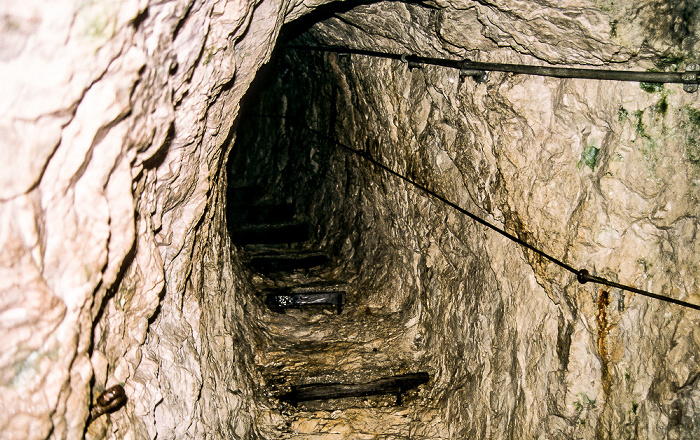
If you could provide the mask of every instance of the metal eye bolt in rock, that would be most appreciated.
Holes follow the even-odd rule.
[[[0,162],[0,439],[215,439],[307,440],[332,439],[456,440],[469,439],[695,439],[700,437],[700,114],[698,97],[700,10],[696,1],[632,0],[555,2],[520,0],[402,2],[152,0],[47,2],[6,0],[0,25]]]

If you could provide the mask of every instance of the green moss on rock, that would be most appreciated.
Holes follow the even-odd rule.
[[[592,145],[587,145],[583,150],[581,154],[581,158],[579,162],[579,167],[585,165],[589,167],[593,171],[597,163],[598,158],[600,149]]]
[[[683,125],[686,130],[686,148],[688,160],[692,163],[700,166],[700,110],[690,106],[684,106],[685,120]]]
[[[653,93],[660,92],[664,90],[664,84],[662,83],[658,83],[640,82],[640,88],[646,92],[649,93]]]

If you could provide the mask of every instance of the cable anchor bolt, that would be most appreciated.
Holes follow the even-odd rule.
[[[472,77],[475,81],[479,83],[486,82],[488,79],[488,72],[482,70],[470,69],[466,69],[462,68],[459,73],[461,79],[464,79],[466,77]]]
[[[488,71],[470,68],[467,66],[472,62],[466,58],[463,62],[459,72],[460,80],[464,80],[466,77],[470,77],[478,83],[486,82],[488,79]]]
[[[577,279],[580,284],[584,284],[591,280],[591,277],[589,272],[585,269],[581,269],[577,274]]]
[[[691,64],[686,67],[686,71],[682,74],[681,78],[683,82],[683,88],[685,92],[692,93],[698,91],[698,77],[700,73],[700,66],[697,64]]]
[[[412,70],[416,68],[422,68],[422,64],[417,61],[414,59],[415,57],[411,55],[403,54],[401,56],[401,61],[405,63],[407,63],[409,70]]]

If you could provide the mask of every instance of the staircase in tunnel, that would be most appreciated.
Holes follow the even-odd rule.
[[[428,374],[419,370],[419,360],[411,338],[406,335],[406,323],[399,313],[392,313],[357,302],[361,293],[354,282],[358,276],[338,270],[333,257],[312,244],[313,229],[295,200],[277,198],[259,186],[238,186],[230,189],[228,196],[229,226],[232,242],[240,248],[242,261],[250,270],[252,284],[266,308],[264,327],[266,337],[257,350],[256,360],[269,392],[278,408],[273,409],[261,431],[265,439],[407,439],[433,438],[416,435],[414,427]]]

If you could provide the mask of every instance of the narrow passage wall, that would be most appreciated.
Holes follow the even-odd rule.
[[[697,167],[692,158],[692,98],[677,85],[650,89],[645,84],[551,79],[494,73],[485,84],[459,78],[457,72],[435,66],[412,70],[397,61],[289,50],[273,68],[281,75],[255,111],[260,129],[254,129],[258,140],[294,132],[291,157],[305,163],[291,180],[303,184],[323,178],[323,185],[307,187],[310,210],[319,224],[319,239],[340,254],[339,263],[357,275],[366,307],[403,312],[408,332],[416,333],[415,351],[439,378],[433,390],[449,437],[569,437],[577,435],[606,438],[692,434],[696,412],[689,398],[696,386],[693,353],[697,337],[693,312],[619,291],[578,284],[572,275],[530,254],[335,145],[333,139],[364,151],[402,173],[571,264],[617,280],[692,301],[697,281],[693,273],[696,191]],[[324,23],[314,28],[316,38],[335,44],[345,32]],[[681,332],[662,335],[658,323]]]
[[[258,70],[270,57],[282,25],[315,9],[321,2],[131,1],[117,2],[6,2],[0,29],[2,180],[0,184],[0,381],[0,434],[8,438],[203,438],[257,438],[271,403],[255,365],[255,347],[264,341],[260,303],[252,296],[225,229],[225,163],[239,127],[239,103]],[[621,292],[584,285],[401,184],[374,173],[318,141],[319,170],[327,169],[319,197],[309,208],[321,225],[319,241],[340,251],[338,261],[356,270],[366,305],[401,312],[419,360],[438,376],[432,396],[439,404],[426,413],[425,427],[448,437],[698,438],[698,314]],[[298,114],[341,141],[367,148],[396,169],[424,180],[452,199],[579,267],[660,293],[698,302],[698,141],[700,134],[697,99],[675,86],[660,87],[495,75],[485,84],[459,83],[455,73],[433,68],[414,70],[385,60],[322,58],[316,65],[327,73],[307,81],[332,103],[329,122],[314,103]],[[313,28],[311,42],[354,44],[358,47],[493,61],[682,69],[698,59],[698,15],[695,1],[573,1],[552,5],[537,1],[506,0],[495,2],[432,1],[422,4],[383,2],[343,11]],[[129,400],[123,409],[86,427],[90,409],[103,388],[123,382]],[[290,67],[304,70],[304,60]]]

